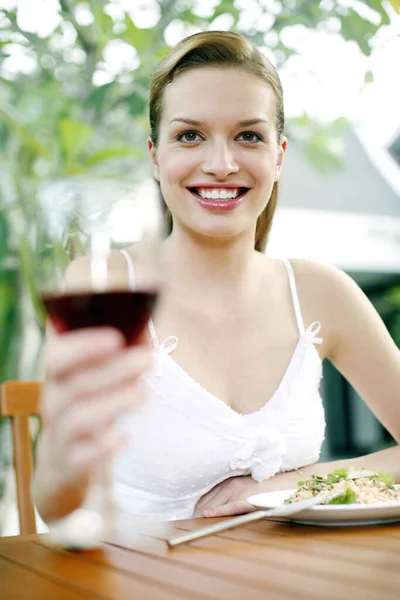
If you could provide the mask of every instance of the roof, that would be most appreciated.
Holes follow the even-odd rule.
[[[315,170],[300,145],[290,141],[281,180],[280,197],[267,249],[268,254],[275,256],[303,257],[333,264],[350,273],[357,274],[357,280],[366,284],[374,284],[379,278],[398,277],[400,273],[400,168],[386,149],[376,147],[359,132],[350,129],[344,139],[345,146],[343,168],[326,174]]]
[[[394,159],[400,167],[400,128],[393,137],[393,139],[389,142],[388,146],[388,150],[390,154]]]
[[[299,257],[311,259],[336,265],[348,272],[400,273],[400,219],[381,215],[366,215],[357,213],[303,209],[279,207],[276,214],[267,247],[268,255],[280,257],[285,256],[294,258]]]
[[[289,142],[281,181],[279,205],[283,207],[310,209],[314,210],[371,214],[400,217],[400,192],[388,180],[383,174],[381,169],[353,130],[349,130],[343,139],[345,147],[344,152],[343,169],[335,170],[327,174],[317,171],[306,156],[300,145],[295,142]],[[400,179],[400,170],[386,150],[387,160],[392,161]]]

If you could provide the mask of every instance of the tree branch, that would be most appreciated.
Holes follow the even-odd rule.
[[[3,8],[3,14],[8,18],[15,33],[19,33],[22,37],[36,49],[37,48],[47,51],[47,45],[36,35],[32,33],[22,30],[18,24],[15,16],[9,11]]]
[[[59,0],[62,12],[67,20],[71,23],[76,30],[78,39],[84,51],[88,54],[97,54],[97,45],[91,40],[86,36],[86,33],[82,27],[78,24],[71,8],[69,4],[68,0]]]

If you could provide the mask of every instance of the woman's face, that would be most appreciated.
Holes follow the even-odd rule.
[[[176,78],[165,90],[162,116],[157,147],[149,142],[155,177],[160,183],[163,196],[173,216],[174,228],[180,227],[210,238],[229,239],[246,233],[253,236],[258,217],[265,207],[271,194],[274,182],[279,178],[286,142],[285,138],[278,143],[275,122],[275,99],[271,88],[260,78],[239,68],[202,67],[184,73]]]

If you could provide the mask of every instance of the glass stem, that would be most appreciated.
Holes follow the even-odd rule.
[[[83,507],[90,510],[93,510],[99,514],[108,528],[112,523],[115,513],[115,505],[113,496],[112,475],[112,461],[107,461],[98,466],[92,474],[88,490]]]

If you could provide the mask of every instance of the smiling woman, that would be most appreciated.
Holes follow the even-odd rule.
[[[319,389],[322,359],[329,358],[345,376],[396,439],[400,441],[400,355],[374,308],[353,281],[338,269],[306,260],[276,260],[264,252],[277,201],[277,188],[287,144],[284,132],[282,88],[276,70],[256,47],[239,34],[213,31],[190,36],[171,50],[155,71],[150,90],[150,156],[171,226],[162,251],[165,258],[165,283],[154,321],[149,322],[149,338],[155,359],[154,367],[148,369],[149,350],[133,355],[108,331],[71,332],[49,339],[47,376],[43,405],[46,418],[38,453],[35,498],[43,518],[54,518],[76,509],[85,497],[90,470],[125,444],[115,458],[113,474],[116,501],[128,511],[153,519],[183,519],[194,515],[221,516],[252,510],[245,498],[260,492],[294,488],[298,481],[298,473],[321,475],[350,465],[400,475],[399,448],[335,463],[317,464],[326,426]],[[119,278],[134,280],[133,250],[129,248],[114,266]],[[100,407],[105,398],[113,397],[113,419],[107,418]],[[137,406],[138,378],[147,400]],[[132,411],[126,416],[127,390],[131,389]],[[69,270],[70,277],[83,277],[78,265]],[[58,453],[51,451],[56,439]]]
[[[243,234],[254,239],[257,250],[263,249],[276,205],[278,179],[287,140],[276,130],[276,100],[270,86],[257,76],[241,67],[212,65],[182,72],[164,89],[163,100],[164,109],[160,123],[160,131],[156,134],[157,144],[151,140],[149,144],[156,178],[160,183],[164,200],[171,214],[175,226],[225,240]],[[255,230],[258,219],[260,222],[256,236]],[[229,103],[226,97],[229,89]],[[214,217],[221,212],[221,218]]]
[[[221,33],[217,31],[192,36],[184,40],[174,48],[160,64],[153,77],[150,92],[150,124],[151,128],[150,149],[155,150],[159,143],[160,127],[165,123],[170,127],[169,139],[187,145],[199,146],[207,140],[205,134],[207,126],[217,133],[213,126],[217,123],[223,134],[234,135],[237,142],[254,149],[257,145],[263,148],[271,144],[271,137],[275,136],[277,148],[281,146],[280,165],[287,140],[283,139],[284,125],[283,91],[278,74],[273,66],[260,51],[243,37],[230,32]],[[277,172],[270,189],[264,190],[265,205],[258,216],[255,243],[256,250],[263,251],[272,222],[277,200],[279,171]],[[215,158],[235,162],[235,157],[226,155],[220,141]],[[227,168],[235,170],[235,165],[222,164],[222,179]],[[204,176],[201,187],[210,190],[210,183]],[[233,106],[235,114],[228,114],[227,106]],[[172,229],[171,214],[167,207],[167,215]],[[167,115],[164,107],[169,105],[172,109]],[[257,157],[253,153],[248,155],[248,161]],[[254,126],[255,131],[239,131]],[[154,162],[156,156],[155,151],[151,154]],[[227,94],[233,102],[227,103]],[[219,209],[214,203],[210,208]],[[249,189],[243,184],[237,187]],[[207,107],[212,114],[207,116]],[[237,204],[230,203],[235,209]],[[254,102],[249,105],[249,98]],[[174,101],[179,97],[180,103]]]

